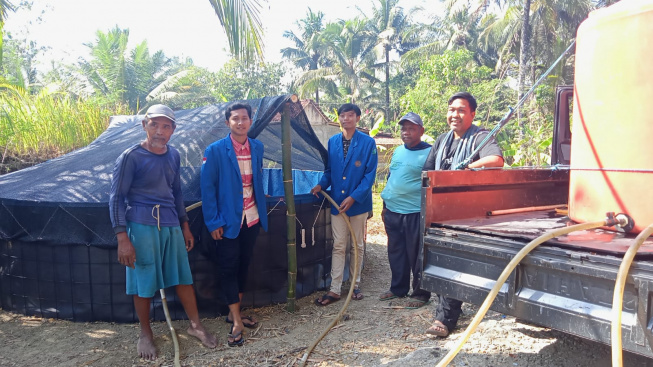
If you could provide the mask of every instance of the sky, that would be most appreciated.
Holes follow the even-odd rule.
[[[131,46],[146,40],[151,54],[160,49],[168,56],[191,57],[196,65],[216,72],[229,59],[227,39],[208,0],[47,0],[37,0],[31,10],[22,10],[9,14],[4,29],[19,38],[26,38],[49,48],[47,53],[38,57],[36,66],[40,71],[48,70],[51,59],[73,64],[79,57],[89,57],[88,48],[83,44],[95,42],[97,30],[105,32],[117,26],[130,31],[129,37]],[[294,46],[282,36],[285,30],[298,31],[297,21],[305,17],[308,9],[324,12],[326,21],[353,18],[360,13],[356,6],[360,7],[367,15],[371,15],[374,0],[268,0],[263,6],[261,17],[265,32],[265,58],[267,62],[281,62],[280,48]],[[427,15],[436,13],[442,2],[437,0],[399,0],[399,5],[408,10],[418,6],[424,8],[421,18],[426,19]]]

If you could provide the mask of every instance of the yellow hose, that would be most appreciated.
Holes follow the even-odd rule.
[[[306,364],[308,357],[317,345],[338,321],[346,309],[351,299],[354,289],[359,270],[358,261],[358,253],[356,237],[348,217],[345,213],[339,213],[345,220],[350,231],[352,239],[354,251],[354,273],[351,275],[350,288],[343,306],[339,312],[327,327],[305,352],[300,361],[300,367],[302,367]],[[323,191],[319,192],[337,208],[339,205],[327,194]]]
[[[454,348],[437,364],[437,367],[443,367],[448,365],[458,353],[482,320],[493,302],[502,286],[516,266],[518,265],[525,256],[542,243],[553,238],[576,231],[591,229],[608,225],[608,220],[585,223],[557,229],[548,232],[540,236],[529,243],[520,251],[515,256],[506,267],[498,279],[477,313]]]
[[[613,297],[611,334],[612,356],[612,367],[623,367],[622,354],[622,340],[621,325],[622,315],[623,295],[626,281],[629,269],[638,250],[643,243],[653,232],[653,223],[646,228],[636,237],[635,241],[629,248],[625,254],[617,274]]]
[[[172,324],[167,303],[164,289],[160,289],[160,293],[165,316],[169,329],[171,333],[174,347],[174,367],[181,367],[180,360],[180,350],[178,341],[175,330]]]

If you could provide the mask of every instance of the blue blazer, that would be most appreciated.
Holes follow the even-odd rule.
[[[319,183],[324,191],[331,185],[331,197],[339,204],[349,195],[356,201],[346,213],[349,217],[372,211],[372,187],[375,181],[378,159],[376,144],[374,139],[356,130],[352,138],[346,159],[345,160],[342,142],[342,132],[331,137],[328,142],[328,162]],[[332,214],[337,215],[339,210],[332,205]]]
[[[205,150],[204,159],[201,170],[201,185],[202,209],[206,226],[210,232],[223,226],[225,237],[235,239],[239,234],[242,222],[243,206],[243,195],[241,174],[230,135],[209,145]],[[260,141],[248,137],[251,153],[254,197],[256,202],[261,226],[266,232],[268,228],[266,198],[263,190],[262,169],[264,146]]]

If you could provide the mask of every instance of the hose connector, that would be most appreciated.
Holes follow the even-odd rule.
[[[615,226],[619,230],[625,232],[629,232],[633,230],[635,223],[633,218],[624,213],[615,214],[614,212],[607,212],[606,215],[606,226]]]

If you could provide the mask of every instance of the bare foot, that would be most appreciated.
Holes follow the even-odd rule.
[[[217,346],[217,340],[214,335],[210,334],[200,323],[195,326],[191,325],[187,330],[188,334],[197,338],[202,342],[204,346],[212,349]]]
[[[140,334],[139,339],[137,343],[137,350],[139,357],[143,358],[143,359],[152,361],[156,359],[157,355],[156,350],[153,339],[153,335],[150,333],[144,333],[144,332]]]

